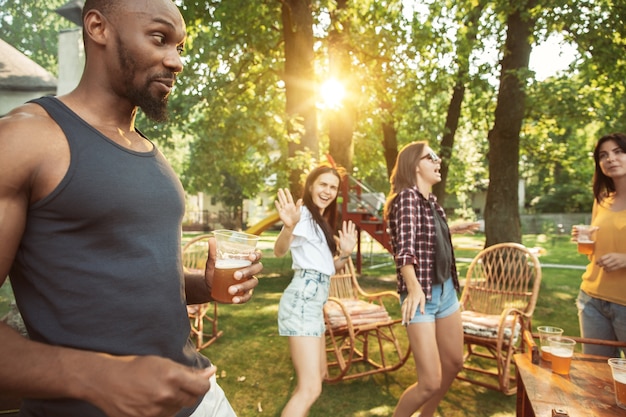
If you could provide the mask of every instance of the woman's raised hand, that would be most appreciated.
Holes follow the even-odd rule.
[[[295,202],[290,192],[287,188],[278,189],[277,198],[275,205],[281,220],[286,227],[293,229],[300,219],[301,212],[300,209],[303,203],[301,198]]]
[[[342,230],[338,230],[339,238],[339,248],[341,253],[350,254],[353,250],[357,243],[357,235],[356,226],[351,220],[347,222],[345,220],[342,225]]]

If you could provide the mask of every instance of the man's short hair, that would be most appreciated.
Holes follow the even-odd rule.
[[[94,9],[99,11],[106,16],[109,16],[120,8],[124,0],[86,0],[82,12],[83,20],[87,12]]]

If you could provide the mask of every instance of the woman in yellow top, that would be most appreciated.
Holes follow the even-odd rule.
[[[593,181],[594,202],[591,225],[597,228],[594,251],[589,255],[590,262],[582,278],[582,282],[577,302],[581,336],[587,338],[626,341],[626,135],[621,133],[612,133],[599,139],[594,150],[595,170]],[[585,353],[614,357],[619,356],[618,348],[586,344],[582,346]],[[572,233],[577,240],[577,231],[573,229]]]

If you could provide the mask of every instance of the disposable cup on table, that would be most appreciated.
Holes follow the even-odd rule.
[[[559,336],[552,336],[548,338],[550,344],[551,366],[553,372],[562,375],[568,375],[570,371],[571,363],[573,356],[576,343],[573,339]]]
[[[607,360],[611,370],[614,383],[615,395],[616,402],[617,406],[623,409],[626,409],[626,359],[618,358],[611,358]]]
[[[563,333],[563,329],[558,327],[550,326],[540,326],[537,328],[540,338],[540,345],[541,359],[547,362],[551,361],[550,349],[550,344],[548,340],[549,337],[560,337]]]

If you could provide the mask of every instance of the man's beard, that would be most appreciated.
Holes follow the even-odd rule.
[[[168,97],[166,96],[161,99],[156,98],[150,95],[146,86],[144,89],[136,89],[131,87],[128,92],[129,97],[137,106],[141,108],[145,115],[149,118],[157,122],[163,122],[168,120],[168,113],[167,109]]]
[[[134,58],[123,45],[118,37],[118,54],[121,67],[126,70],[129,76],[125,78],[126,96],[132,101],[135,106],[140,107],[146,116],[151,119],[158,122],[162,122],[168,119],[167,105],[168,101],[168,95],[159,98],[150,95],[149,89],[151,81],[149,79],[141,89],[133,85],[133,80],[137,66]],[[167,74],[166,77],[171,77],[171,74]]]

